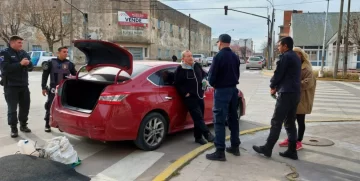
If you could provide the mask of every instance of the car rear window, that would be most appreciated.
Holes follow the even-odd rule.
[[[200,55],[193,55],[194,58],[198,58],[202,56]]]
[[[139,64],[133,64],[133,71],[131,77],[129,74],[124,71],[122,71],[119,75],[119,76],[128,78],[132,78],[136,76],[142,72],[143,72],[150,68],[150,66]],[[95,75],[115,75],[117,74],[119,70],[118,68],[110,67],[102,67],[95,70],[91,71],[92,72],[88,74]]]
[[[248,60],[253,61],[261,61],[261,59],[257,57],[252,57]]]

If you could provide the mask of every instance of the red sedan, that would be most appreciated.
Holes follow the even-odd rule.
[[[79,40],[74,42],[75,46],[86,55],[87,63],[86,68],[88,73],[82,76],[71,77],[64,81],[57,87],[56,95],[51,108],[51,126],[58,128],[67,133],[91,138],[96,140],[107,141],[134,140],[135,144],[141,149],[146,150],[155,150],[160,146],[167,134],[193,128],[193,122],[184,105],[173,84],[173,75],[178,63],[157,61],[142,61],[134,62],[131,54],[126,50],[114,44],[108,42],[93,40]],[[206,124],[211,124],[213,120],[213,88],[209,87],[205,92],[205,115],[204,117]],[[245,114],[245,102],[243,94],[239,90],[239,102],[238,113],[239,117]]]

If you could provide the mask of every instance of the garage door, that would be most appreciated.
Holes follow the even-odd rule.
[[[141,47],[127,47],[126,49],[130,52],[132,53],[134,61],[135,60],[143,60],[143,48]]]

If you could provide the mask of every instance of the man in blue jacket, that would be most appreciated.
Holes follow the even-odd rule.
[[[31,132],[27,125],[30,106],[30,92],[28,86],[28,71],[31,70],[32,66],[28,53],[22,49],[23,43],[23,39],[18,36],[12,36],[9,41],[10,43],[10,47],[0,52],[1,65],[0,63],[2,78],[2,83],[1,83],[4,87],[4,94],[8,109],[8,124],[11,128],[11,137],[14,138],[18,136],[18,132],[17,125],[19,120],[20,124],[20,131],[27,133]],[[17,108],[19,104],[19,112],[17,115]]]
[[[224,150],[237,156],[240,156],[239,147],[240,143],[239,134],[239,122],[237,113],[238,99],[238,93],[237,84],[239,84],[240,70],[240,62],[235,53],[234,54],[230,48],[231,38],[228,34],[221,34],[217,43],[220,51],[213,59],[213,61],[209,71],[209,84],[215,89],[214,96],[214,105],[213,110],[214,118],[215,138],[214,142],[216,149],[214,153],[205,155],[208,160],[226,161]],[[231,132],[231,146],[225,149],[225,122],[228,115],[228,126]]]
[[[293,39],[290,37],[284,37],[279,41],[278,45],[278,49],[282,54],[280,55],[280,59],[277,63],[277,66],[273,76],[270,82],[270,94],[274,95],[278,93],[277,99],[273,116],[271,120],[271,126],[270,133],[267,140],[266,144],[263,146],[252,146],[255,151],[268,157],[271,157],[273,148],[279,138],[283,122],[288,136],[289,143],[288,150],[282,153],[278,153],[282,156],[296,160],[298,159],[296,148],[297,134],[295,121],[296,113],[298,104],[300,100],[300,89],[301,61],[293,50]]]

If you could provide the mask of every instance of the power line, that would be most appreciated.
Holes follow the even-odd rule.
[[[316,1],[305,2],[297,3],[292,3],[288,4],[274,5],[275,7],[282,6],[294,5],[301,4],[309,4],[323,2],[327,2],[327,0],[320,0]],[[329,0],[332,1],[334,0]]]

